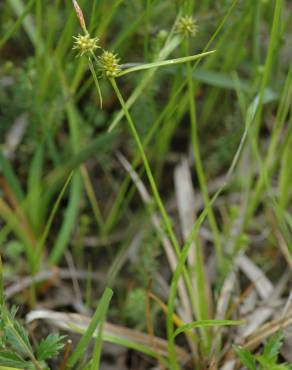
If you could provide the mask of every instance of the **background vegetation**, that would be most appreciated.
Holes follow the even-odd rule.
[[[2,256],[0,369],[222,369],[290,369],[292,364],[291,309],[292,223],[292,123],[291,119],[292,85],[292,4],[287,0],[189,0],[80,0],[76,2],[57,0],[5,0],[0,3],[0,250]],[[100,74],[102,49],[116,53],[124,76],[108,79]],[[95,54],[77,55],[73,36],[83,35],[81,9],[89,36],[99,38]],[[162,62],[215,50],[210,54],[169,63]],[[190,21],[192,29],[180,29],[182,19]],[[143,63],[154,63],[137,72]]]

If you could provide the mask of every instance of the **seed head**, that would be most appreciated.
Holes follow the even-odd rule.
[[[176,29],[177,33],[182,35],[184,37],[194,37],[196,34],[198,30],[198,27],[195,19],[191,16],[182,16],[178,21]]]
[[[79,56],[88,55],[93,54],[94,53],[96,49],[100,48],[98,45],[99,38],[91,38],[89,34],[87,33],[84,35],[78,35],[77,37],[73,37],[75,40],[73,48],[75,50],[77,50]]]
[[[103,77],[106,78],[113,78],[117,77],[121,69],[119,65],[119,59],[116,54],[112,54],[114,53],[105,50],[99,58],[99,67]]]

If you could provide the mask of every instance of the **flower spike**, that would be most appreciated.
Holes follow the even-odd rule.
[[[89,34],[87,33],[84,35],[78,35],[77,37],[73,37],[75,40],[74,44],[73,49],[78,51],[78,56],[82,56],[85,55],[89,56],[93,54],[94,54],[95,50],[101,47],[98,44],[99,39],[95,37],[96,38],[91,38]]]
[[[193,37],[197,34],[198,28],[196,21],[192,16],[182,16],[178,21],[176,28],[176,32],[182,36],[185,37]]]

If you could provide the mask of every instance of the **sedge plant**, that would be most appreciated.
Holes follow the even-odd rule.
[[[87,56],[89,65],[91,71],[100,97],[100,101],[102,101],[98,79],[103,78],[108,79],[118,99],[129,126],[130,131],[135,141],[141,156],[149,183],[157,206],[161,214],[164,226],[172,243],[173,249],[178,257],[180,253],[180,247],[176,236],[174,232],[170,218],[167,213],[161,198],[146,154],[144,149],[143,144],[121,92],[117,83],[117,78],[130,73],[166,66],[190,62],[197,59],[204,57],[213,53],[215,51],[209,51],[196,55],[150,63],[141,64],[128,68],[124,68],[119,63],[119,59],[117,55],[107,50],[103,50],[100,56],[96,56],[95,51],[100,48],[97,44],[98,39],[90,37],[86,25],[82,11],[76,1],[74,1],[74,6],[82,28],[85,34],[74,38],[75,41],[73,49],[77,50],[79,56]],[[184,276],[188,291],[192,300],[194,310],[196,305],[190,280],[187,272],[185,271]],[[97,73],[93,66],[92,59],[96,61]]]
[[[135,65],[128,67],[120,64],[120,60],[118,56],[112,52],[99,47],[97,38],[91,38],[86,26],[83,14],[76,1],[73,1],[78,18],[85,34],[74,37],[75,41],[73,49],[76,50],[79,56],[86,56],[88,60],[89,68],[92,74],[101,102],[102,102],[101,93],[98,80],[101,78],[108,80],[120,104],[123,114],[125,117],[130,131],[139,151],[155,202],[160,212],[164,227],[170,239],[177,258],[180,258],[181,252],[180,245],[173,229],[172,223],[163,203],[148,159],[145,151],[143,143],[118,84],[117,79],[130,73],[183,63],[187,63],[188,75],[188,86],[190,97],[193,96],[193,87],[190,82],[191,62],[209,55],[215,52],[214,50],[210,51],[206,51],[200,54],[173,59]],[[189,273],[182,262],[177,272],[177,280],[182,273],[192,304],[194,317],[200,320],[187,324],[186,329],[182,328],[173,334],[171,344],[177,334],[185,332],[190,333],[189,329],[196,328],[201,328],[207,342],[204,346],[206,350],[210,345],[211,338],[207,328],[211,326],[232,325],[238,325],[238,322],[223,320],[208,320],[208,317],[204,315],[203,311],[207,309],[207,303],[205,297],[201,294],[199,300],[199,306],[195,299]],[[193,145],[197,148],[195,154],[199,156],[196,162],[196,166],[200,182],[206,205],[206,211],[201,218],[201,223],[207,212],[210,217],[210,222],[216,235],[217,245],[216,250],[218,259],[221,263],[223,258],[221,249],[218,230],[208,194],[198,147],[198,141],[194,106],[191,104],[192,129],[194,140]],[[193,21],[192,17],[182,17],[176,25],[180,40],[196,32],[197,27]],[[199,248],[197,248],[198,266],[197,265],[198,284],[204,282],[202,260],[200,256]],[[178,369],[173,349],[170,345],[170,358],[173,368]],[[95,54],[100,50],[100,55]],[[185,251],[189,248],[187,244]],[[176,288],[172,291],[176,293]],[[181,261],[184,261],[183,255]]]

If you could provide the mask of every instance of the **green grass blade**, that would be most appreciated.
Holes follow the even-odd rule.
[[[176,235],[170,218],[166,210],[160,195],[151,169],[150,164],[144,149],[141,139],[130,114],[128,110],[125,102],[118,87],[115,79],[110,79],[111,84],[115,92],[123,110],[128,123],[132,134],[140,153],[145,169],[155,202],[160,212],[163,223],[164,226],[172,245],[173,250],[177,256],[180,256],[180,248],[178,240]],[[191,301],[194,302],[194,295],[193,290],[188,272],[183,265],[183,274],[190,298]]]
[[[207,327],[224,326],[230,326],[243,325],[245,321],[225,320],[199,320],[194,322],[186,324],[178,328],[173,334],[173,338],[174,338],[180,334],[192,329]]]
[[[292,171],[291,161],[292,155],[292,134],[290,140],[288,143],[290,145],[287,145],[284,151],[282,159],[281,168],[279,179],[279,199],[280,205],[282,208],[286,208],[291,198]]]
[[[13,191],[18,200],[19,201],[23,200],[24,196],[20,183],[17,177],[14,172],[12,167],[9,161],[4,156],[2,151],[0,149],[0,170],[1,170],[9,185]]]
[[[29,13],[31,9],[34,4],[35,0],[30,0],[26,6],[23,10],[22,14],[20,14],[18,18],[15,22],[9,29],[6,33],[0,40],[0,49],[4,46],[11,36],[16,32],[23,22],[25,18]]]
[[[36,29],[34,25],[34,23],[31,16],[30,15],[26,15],[26,17],[23,21],[23,26],[29,38],[34,46],[38,45],[37,44],[37,38]],[[7,0],[17,17],[21,17],[23,14],[26,8],[22,0]]]
[[[85,165],[81,167],[81,172],[85,190],[86,190],[87,196],[94,214],[95,220],[98,227],[102,230],[104,229],[104,221],[95,193],[91,182],[90,177],[86,168]]]
[[[71,235],[73,229],[76,222],[79,207],[79,203],[81,195],[82,186],[81,185],[81,178],[80,173],[75,173],[73,177],[70,190],[69,203],[65,212],[63,220],[63,223],[49,257],[50,264],[55,265],[59,262],[62,257],[65,250],[68,245]]]
[[[93,336],[93,335],[100,323],[103,319],[106,312],[108,308],[109,303],[112,297],[113,293],[112,289],[107,288],[104,293],[100,301],[91,321],[87,329],[77,345],[73,353],[69,359],[67,365],[70,369],[74,366],[80,358],[84,356],[86,350],[89,343]]]
[[[262,113],[263,109],[264,96],[271,74],[273,65],[273,61],[276,55],[275,51],[277,48],[277,42],[279,42],[280,32],[281,18],[284,0],[278,0],[274,2],[274,14],[272,27],[269,45],[268,53],[266,59],[263,76],[260,89],[259,96],[259,102],[258,107],[255,118],[255,132],[257,136],[260,126]]]
[[[175,305],[175,300],[177,293],[177,289],[179,280],[182,274],[183,269],[192,243],[195,239],[198,234],[200,227],[207,216],[209,211],[209,207],[212,206],[223,189],[222,186],[216,193],[210,201],[208,207],[205,207],[198,219],[196,221],[188,239],[183,248],[181,252],[179,257],[177,266],[172,278],[169,295],[168,302],[167,324],[168,346],[169,358],[174,370],[179,370],[179,366],[176,357],[174,341],[173,330],[173,323],[172,319],[175,311],[174,307]]]
[[[196,55],[184,57],[173,59],[162,61],[161,61],[139,65],[131,68],[126,69],[119,73],[118,77],[120,77],[130,73],[149,69],[162,67],[167,66],[175,65],[183,63],[191,62],[195,60],[199,59],[214,53],[216,51],[214,50],[206,52],[204,52]]]
[[[219,72],[214,70],[209,70],[202,68],[197,68],[192,74],[194,80],[207,84],[211,86],[218,87],[224,89],[235,90],[238,86],[241,91],[248,92],[251,88],[250,84],[247,80],[238,78],[237,86],[231,75],[223,72]]]
[[[157,358],[157,353],[154,349],[153,350],[151,345],[147,345],[140,343],[137,341],[126,338],[122,335],[109,333],[104,330],[102,333],[102,340],[106,342],[122,346],[123,347],[128,348],[147,355],[154,358]],[[74,324],[68,324],[68,327],[73,331],[77,333],[84,334],[85,332],[86,331],[82,329]],[[97,336],[96,330],[93,335],[93,338]],[[166,360],[164,364],[167,364]]]
[[[0,307],[2,307],[4,303],[4,293],[3,276],[3,269],[2,258],[0,254]]]
[[[110,343],[119,345],[123,347],[128,348],[147,355],[156,359],[157,357],[157,352],[150,347],[128,339],[117,336],[110,335],[105,333],[103,336],[103,340]],[[166,360],[165,362],[165,366],[167,364]]]
[[[40,143],[36,150],[33,158],[30,165],[28,178],[27,185],[27,190],[28,194],[26,202],[26,212],[29,218],[33,229],[38,232],[40,227],[42,223],[41,206],[41,181],[43,172],[44,152],[44,144]]]
[[[22,243],[27,259],[30,265],[31,269],[33,269],[35,256],[33,247],[32,242],[20,223],[18,216],[18,214],[12,211],[4,201],[0,198],[0,216],[19,239]]]
[[[108,308],[113,292],[110,289],[109,292],[111,293],[111,297],[109,295],[107,300],[101,308],[100,318],[100,322],[98,327],[98,331],[97,335],[93,352],[91,368],[91,370],[98,370],[100,365],[100,359],[102,347],[102,343],[103,339],[102,337],[103,329],[103,325],[105,321],[106,315]]]
[[[46,223],[43,234],[42,235],[39,242],[37,243],[36,252],[37,263],[39,264],[45,242],[49,234],[53,221],[58,210],[62,199],[69,184],[73,175],[72,171],[65,183],[59,194],[57,199],[53,206],[52,210]]]

